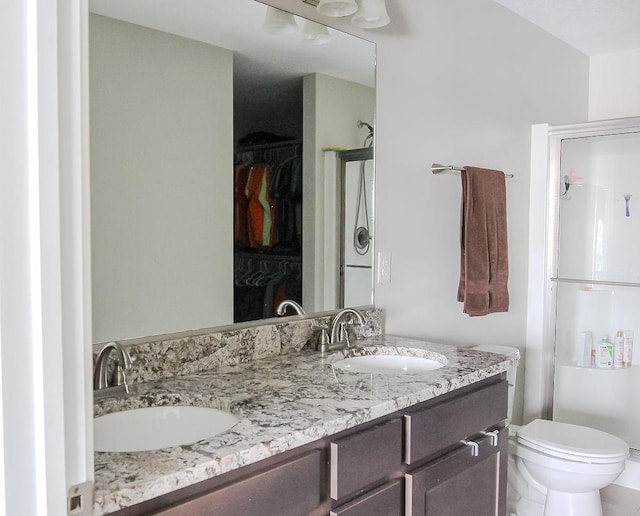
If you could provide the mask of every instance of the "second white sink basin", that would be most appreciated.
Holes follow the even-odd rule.
[[[438,369],[446,365],[441,362],[423,357],[392,355],[378,355],[370,355],[350,357],[334,362],[332,365],[337,368],[347,371],[363,373],[404,374],[419,373]]]
[[[212,408],[188,406],[156,406],[110,413],[94,419],[94,447],[95,451],[120,452],[130,452],[151,450],[194,443],[200,440],[212,437],[233,427],[240,420],[230,413]]]

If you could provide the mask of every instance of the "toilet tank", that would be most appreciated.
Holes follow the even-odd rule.
[[[507,370],[508,394],[508,410],[507,414],[508,424],[511,422],[513,410],[517,372],[517,365],[519,361],[520,355],[519,349],[513,347],[497,345],[481,345],[477,346],[474,346],[470,349],[475,349],[481,351],[495,353],[508,356],[513,365]]]

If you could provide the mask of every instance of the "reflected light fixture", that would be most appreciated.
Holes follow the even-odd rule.
[[[268,6],[264,22],[261,29],[269,34],[280,35],[296,33],[298,31],[298,27],[292,14],[281,10],[274,7]]]
[[[320,0],[317,6],[317,10],[319,14],[330,17],[339,17],[348,16],[355,13],[358,9],[358,6],[355,0]]]
[[[331,38],[331,37],[326,26],[320,24],[307,19],[304,24],[301,33],[302,38],[309,43],[315,45],[319,45],[327,43]]]
[[[386,10],[385,0],[359,0],[360,6],[358,10],[351,20],[351,23],[356,26],[367,29],[378,28],[388,25],[390,22],[390,18]]]

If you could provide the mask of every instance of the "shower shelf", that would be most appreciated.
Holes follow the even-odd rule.
[[[629,373],[633,372],[634,376],[636,374],[637,370],[640,366],[637,364],[632,364],[631,366],[623,367],[613,367],[607,368],[578,366],[575,362],[567,362],[565,363],[559,363],[558,366],[572,369],[579,370],[588,374],[622,374]]]
[[[640,282],[627,282],[611,281],[601,280],[581,279],[567,278],[551,277],[550,280],[557,283],[569,283],[580,284],[597,285],[617,287],[630,287],[635,288],[640,287]]]

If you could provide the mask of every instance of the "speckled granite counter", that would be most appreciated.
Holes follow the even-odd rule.
[[[161,495],[311,442],[498,374],[509,369],[509,359],[503,355],[385,335],[357,341],[357,348],[324,355],[306,350],[196,374],[140,384],[126,397],[101,400],[96,406],[96,415],[129,408],[157,405],[200,405],[227,410],[240,418],[240,422],[229,431],[191,445],[137,453],[95,453],[95,514],[105,514]],[[443,354],[448,364],[439,369],[421,374],[375,374],[344,372],[330,364],[347,355],[379,353],[413,355],[439,359]],[[371,346],[385,346],[376,350]]]

